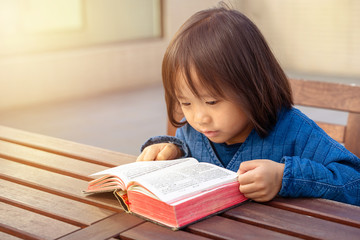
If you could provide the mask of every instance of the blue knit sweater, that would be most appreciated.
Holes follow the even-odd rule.
[[[256,159],[268,159],[285,164],[282,185],[279,195],[285,197],[309,197],[324,198],[357,205],[360,205],[360,159],[346,149],[340,144],[331,138],[314,122],[296,108],[293,108],[289,110],[285,109],[280,112],[277,123],[274,128],[267,137],[262,138],[253,130],[239,149],[226,167],[231,170],[237,171],[241,162]],[[200,161],[212,163],[224,167],[221,162],[217,157],[208,139],[202,134],[193,129],[190,125],[187,124],[176,131],[176,137],[164,136],[159,136],[149,139],[143,146],[143,148],[153,143],[166,142],[171,142],[177,144],[183,151],[186,157],[192,156]]]

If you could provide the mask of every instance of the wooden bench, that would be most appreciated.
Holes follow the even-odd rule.
[[[343,111],[348,113],[348,119],[346,125],[331,124],[324,122],[317,122],[319,126],[323,128],[332,138],[339,142],[344,144],[345,147],[359,157],[360,157],[360,86],[341,83],[334,83],[306,80],[294,79],[290,79],[295,104],[326,109]]]

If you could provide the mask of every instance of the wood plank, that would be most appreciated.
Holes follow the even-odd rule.
[[[274,207],[251,202],[228,211],[224,215],[224,216],[246,223],[255,225],[265,229],[269,229],[269,230],[283,233],[297,237],[302,238],[335,239],[333,240],[346,239],[356,239],[360,234],[360,228],[340,224],[306,215],[293,212],[281,209],[273,208]]]
[[[182,240],[184,239],[189,240],[193,240],[210,239],[205,237],[204,237],[183,231],[173,231],[167,228],[148,222],[145,223],[124,232],[120,234],[120,238],[122,239],[133,240],[154,240],[152,239],[161,240],[165,240],[169,239],[174,240]]]
[[[286,210],[308,215],[327,220],[360,228],[360,207],[348,204],[333,201],[324,199],[295,198],[284,198],[278,197],[273,200],[267,203],[268,205]]]
[[[73,240],[84,239],[89,240],[106,239],[117,236],[122,232],[132,228],[144,222],[145,221],[141,219],[126,213],[118,213],[105,219],[90,226],[70,234],[60,239],[65,240],[75,239]]]
[[[13,235],[8,234],[4,232],[1,232],[0,230],[0,239],[3,240],[21,240],[22,238],[17,237]],[[0,228],[1,230],[1,225]]]
[[[340,143],[344,143],[345,139],[345,131],[346,127],[342,125],[333,124],[320,122],[317,122],[318,125],[331,137],[335,140]]]
[[[13,227],[0,222],[0,231],[13,236],[17,237],[21,239],[34,240],[38,240],[39,238],[40,237],[33,234],[26,232],[21,229],[17,229]]]
[[[81,227],[85,227],[114,214],[115,212],[83,203],[59,196],[35,189],[11,182],[0,179],[0,200],[9,204],[59,220],[65,222]]]
[[[185,230],[196,234],[215,239],[268,239],[266,240],[275,239],[299,239],[282,233],[276,232],[266,229],[261,228],[253,225],[218,216],[215,216],[210,218],[194,224],[186,228]]]
[[[356,113],[350,112],[348,117],[347,130],[346,128],[345,139],[345,147],[350,151],[360,158],[360,113]]]
[[[19,230],[23,234],[28,234],[30,238],[35,236],[39,239],[55,239],[60,237],[71,232],[78,230],[80,228],[54,219],[19,208],[0,202],[0,210],[1,222],[7,222],[1,227],[11,226],[11,229],[16,231]],[[6,216],[6,221],[4,219]]]
[[[0,126],[0,140],[6,141],[34,148],[64,156],[85,161],[90,162],[108,167],[112,167],[123,164],[132,162],[136,160],[136,156],[121,153],[73,142],[28,132],[16,129],[3,126]]]
[[[53,194],[71,199],[113,211],[122,211],[122,208],[115,198],[112,193],[108,193],[85,196],[81,191],[87,187],[87,181],[82,180],[59,174],[14,162],[0,158],[0,164],[1,168],[0,179],[2,179],[13,182]]]
[[[293,91],[294,103],[298,105],[310,106],[338,110],[354,112],[360,112],[360,86],[355,85],[351,85],[340,83],[335,83],[314,81],[298,79],[290,79],[290,83]]]
[[[89,177],[90,174],[107,169],[108,167],[103,166],[59,155],[15,144],[3,141],[0,140],[0,157],[39,168],[69,176],[89,181],[94,178]]]

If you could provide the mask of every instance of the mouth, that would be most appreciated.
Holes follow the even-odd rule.
[[[209,138],[215,137],[220,133],[217,131],[202,131],[202,132],[205,136]]]

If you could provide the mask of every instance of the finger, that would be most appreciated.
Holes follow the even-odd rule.
[[[244,196],[255,201],[260,202],[264,202],[269,201],[274,197],[268,196],[270,195],[263,194],[259,192],[253,192],[255,193],[245,194],[244,195]]]
[[[153,161],[155,160],[159,150],[158,149],[151,146],[150,146],[146,148],[145,148],[139,157],[139,161]]]
[[[239,174],[242,174],[253,169],[254,169],[259,166],[260,162],[261,161],[255,160],[249,160],[251,161],[246,161],[241,163],[239,167],[239,171],[238,169]]]
[[[246,194],[250,194],[255,192],[258,190],[255,188],[255,184],[251,183],[252,184],[240,184],[239,189],[241,193]]]
[[[253,187],[254,184],[249,184],[247,185],[240,185],[239,188],[240,192],[246,197],[252,199],[258,199],[262,197],[264,197],[264,192]]]
[[[249,171],[239,175],[238,177],[238,181],[240,184],[241,185],[246,185],[254,183],[254,180],[253,175],[251,171]]]
[[[145,158],[147,151],[147,149],[144,149],[141,153],[137,158],[136,161],[146,161]]]
[[[252,193],[248,193],[244,194],[245,197],[251,199],[255,201],[261,201],[261,199],[262,199],[265,197],[258,192],[254,192]]]
[[[255,185],[257,184],[249,184],[247,185],[240,185],[239,189],[244,195],[246,197],[255,201],[262,202],[268,201],[272,199],[276,196],[276,192],[275,194],[267,191],[267,190],[263,188],[259,188],[256,186]]]
[[[144,161],[144,152],[143,152],[137,157],[136,161],[138,162],[139,161]]]
[[[166,145],[158,154],[156,158],[156,160],[170,160],[176,158],[177,154],[177,147],[173,145]]]
[[[150,150],[146,151],[146,152],[144,156],[144,161],[153,161],[157,159],[158,151]]]

